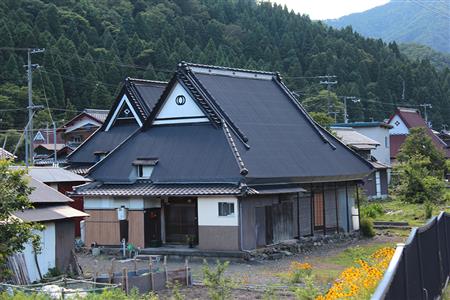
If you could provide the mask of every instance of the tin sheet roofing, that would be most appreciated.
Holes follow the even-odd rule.
[[[15,212],[12,214],[16,217],[24,221],[29,222],[39,222],[57,220],[73,218],[78,217],[85,217],[89,216],[88,214],[73,208],[67,205],[58,205],[56,206],[41,207],[32,209],[27,209],[23,211]]]
[[[44,183],[72,182],[86,182],[91,180],[59,167],[46,166],[44,167],[29,167],[28,172],[30,176]]]

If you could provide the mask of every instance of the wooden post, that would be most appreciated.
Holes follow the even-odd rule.
[[[311,210],[311,234],[313,237],[314,233],[315,215],[314,204],[314,199],[313,186],[314,185],[310,184],[310,198],[311,206],[310,204]]]
[[[361,236],[360,220],[360,208],[359,191],[359,187],[357,183],[356,186],[356,193],[358,212],[358,229]],[[352,216],[352,221],[353,219],[353,214]]]
[[[335,201],[336,217],[336,232],[339,233],[339,218],[338,201],[338,192],[337,183],[335,183]]]
[[[324,183],[322,183],[322,194],[323,216],[323,233],[325,237],[326,235],[326,207],[325,196],[325,192]]]
[[[301,236],[300,229],[300,192],[297,192],[297,226],[298,234],[298,238],[299,240]]]
[[[185,266],[186,280],[186,284],[187,286],[191,285],[188,283],[190,282],[189,279],[189,267],[188,258],[186,258],[185,261]]]
[[[122,288],[126,294],[128,294],[127,290],[126,281],[126,276],[127,272],[126,268],[123,268],[122,271],[122,279],[121,277]]]
[[[350,230],[350,226],[349,211],[348,194],[348,189],[347,182],[345,182],[346,199],[346,209],[347,225],[347,231],[349,234]]]
[[[167,286],[167,284],[169,279],[168,276],[167,261],[167,256],[164,256],[163,264],[165,276],[165,282]]]
[[[154,285],[154,281],[153,266],[152,259],[149,255],[149,268],[150,274],[151,288],[154,292],[155,289]]]
[[[137,262],[136,257],[135,255],[133,262],[134,260],[134,272],[137,273]]]

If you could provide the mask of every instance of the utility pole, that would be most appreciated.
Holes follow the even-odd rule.
[[[54,165],[57,166],[57,157],[56,140],[56,124],[54,120],[53,123],[53,131],[54,147]]]
[[[32,74],[33,70],[39,67],[39,64],[31,64],[31,54],[41,53],[45,51],[45,49],[35,48],[29,48],[27,51],[27,60],[28,64],[25,67],[27,68],[28,88],[28,125],[25,129],[25,161],[27,168],[31,162],[33,165],[33,153],[34,151],[32,142],[33,140],[33,124],[32,120],[34,112],[38,108],[33,105],[32,96]]]
[[[354,103],[361,102],[359,101],[361,100],[354,96],[341,96],[342,99],[343,97],[344,103],[344,123],[348,123],[348,119],[347,104],[347,100],[351,100]]]
[[[334,79],[338,77],[335,75],[325,75],[323,76],[318,76],[318,78],[322,78],[326,80],[321,80],[319,83],[327,86],[328,96],[328,104],[327,112],[330,116],[331,112],[331,100],[330,89],[332,85],[336,85],[337,84],[337,80],[331,81],[331,79]]]
[[[424,108],[424,115],[427,126],[430,127],[428,121],[427,111],[427,107],[431,109],[432,107],[432,105],[428,103],[424,103],[426,104],[420,104],[418,105]]]

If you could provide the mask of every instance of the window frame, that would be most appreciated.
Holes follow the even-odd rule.
[[[230,202],[220,201],[222,202],[218,202],[218,217],[235,217],[236,213],[235,208],[235,204],[234,202]]]

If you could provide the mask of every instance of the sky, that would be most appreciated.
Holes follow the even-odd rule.
[[[314,20],[335,19],[348,14],[364,11],[389,2],[389,0],[270,0],[273,2],[284,5],[298,13],[307,14]]]

